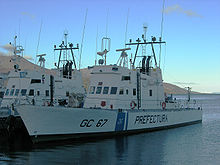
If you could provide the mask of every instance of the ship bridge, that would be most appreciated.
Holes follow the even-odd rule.
[[[164,100],[163,87],[161,76],[161,70],[158,68],[150,68],[149,74],[141,73],[141,69],[129,69],[125,67],[114,65],[102,65],[98,66],[94,66],[91,75],[89,90],[85,102],[84,107],[87,108],[115,109],[158,109],[161,105]]]

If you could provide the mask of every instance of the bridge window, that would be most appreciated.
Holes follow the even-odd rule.
[[[94,94],[95,90],[95,86],[90,86],[89,94]]]
[[[27,91],[27,89],[22,89],[21,92],[21,96],[25,96]]]
[[[41,79],[31,79],[31,84],[34,83],[41,83]]]
[[[20,89],[16,89],[15,92],[15,96],[18,96]]]
[[[111,87],[111,91],[110,94],[116,94],[117,92],[117,87]]]
[[[118,68],[117,67],[113,67],[112,70],[113,71],[118,71]]]
[[[49,90],[45,90],[45,95],[48,96],[49,96]]]
[[[4,92],[0,92],[0,98],[3,98],[4,94]],[[0,77],[0,79],[1,79],[1,78]]]
[[[149,96],[152,96],[152,90],[149,90]]]
[[[10,94],[10,96],[13,96],[14,92],[14,89],[11,89]]]
[[[136,96],[136,88],[133,88],[133,96]]]
[[[124,93],[124,89],[122,88],[120,88],[119,93],[119,95],[123,95]]]
[[[96,92],[96,94],[100,94],[102,89],[102,87],[97,87]]]
[[[30,89],[29,94],[29,96],[34,96],[34,89]]]
[[[130,76],[122,76],[122,81],[125,81],[130,80]]]
[[[104,87],[103,92],[103,94],[108,94],[109,88],[110,87]]]
[[[5,93],[5,96],[8,96],[9,93],[9,89],[7,89]]]

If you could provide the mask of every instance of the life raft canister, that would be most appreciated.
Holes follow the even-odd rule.
[[[162,108],[165,109],[166,107],[166,103],[164,101],[162,104]]]
[[[133,109],[137,106],[136,105],[135,101],[131,101],[130,105],[131,109]]]

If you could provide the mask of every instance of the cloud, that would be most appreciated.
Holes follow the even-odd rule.
[[[28,17],[33,20],[34,18],[35,20],[35,16],[27,12],[21,12],[21,15],[23,15]]]
[[[176,4],[177,5],[169,6],[168,7],[164,9],[164,13],[167,14],[175,12],[184,14],[185,15],[191,17],[196,17],[203,18],[203,16],[198,14],[195,12],[191,10],[187,10],[183,9],[180,5]]]

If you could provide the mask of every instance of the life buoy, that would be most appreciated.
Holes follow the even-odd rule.
[[[137,106],[136,105],[135,101],[131,101],[130,105],[131,109],[133,109]]]
[[[101,101],[101,105],[102,107],[106,106],[106,102],[105,101]]]
[[[166,107],[166,103],[164,101],[162,104],[162,108],[165,109]]]

